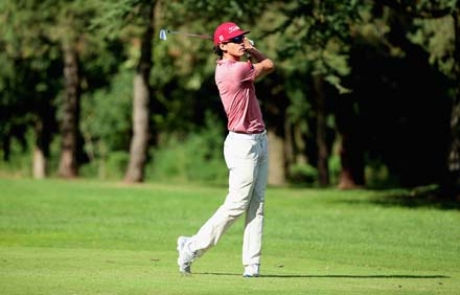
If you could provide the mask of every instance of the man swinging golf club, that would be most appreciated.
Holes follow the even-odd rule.
[[[259,277],[262,248],[262,242],[264,215],[264,201],[268,171],[268,152],[266,131],[261,111],[255,92],[254,81],[258,78],[269,73],[274,70],[274,63],[252,45],[252,43],[244,36],[250,32],[243,30],[233,22],[225,22],[218,26],[214,33],[214,51],[219,57],[216,65],[215,80],[228,120],[228,133],[224,146],[224,154],[226,163],[229,170],[229,191],[224,202],[213,215],[199,230],[196,234],[190,237],[180,236],[177,241],[179,254],[178,263],[180,272],[187,275],[191,273],[191,266],[192,262],[218,243],[224,233],[241,215],[245,214],[244,232],[242,254],[242,261],[244,268],[243,277]],[[247,53],[254,59],[254,63],[242,60]]]

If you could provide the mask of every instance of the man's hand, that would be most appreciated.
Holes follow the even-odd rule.
[[[254,47],[254,42],[246,37],[244,39],[244,46],[246,51],[250,50],[256,47]]]

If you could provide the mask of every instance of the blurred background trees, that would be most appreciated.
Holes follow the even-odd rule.
[[[460,1],[446,0],[432,1],[366,0],[341,3],[332,0],[280,1],[154,1],[136,0],[72,1],[4,0],[0,5],[0,132],[2,161],[0,167],[1,173],[37,177],[90,177],[138,182],[153,180],[184,180],[225,182],[227,176],[222,154],[226,122],[213,77],[216,57],[212,52],[212,41],[170,34],[165,42],[159,39],[159,30],[166,29],[211,35],[220,22],[233,21],[251,32],[249,36],[277,65],[277,71],[257,83],[258,95],[266,120],[270,143],[270,185],[301,184],[350,188],[396,186],[409,187],[428,186],[437,188],[440,196],[458,198],[459,175],[460,57]]]

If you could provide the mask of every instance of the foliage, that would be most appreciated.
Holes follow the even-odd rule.
[[[303,71],[312,72],[324,75],[329,82],[335,86],[341,91],[346,91],[340,84],[340,77],[346,76],[349,72],[349,66],[347,63],[347,54],[351,38],[351,26],[355,23],[359,23],[361,19],[361,10],[368,9],[368,1],[363,2],[357,1],[350,1],[341,3],[332,0],[328,1],[302,1],[297,3],[291,2],[280,8],[283,12],[284,18],[283,23],[266,32],[270,34],[279,33],[283,44],[278,49],[278,53],[281,59],[285,59],[296,60],[290,65],[297,65],[291,69]]]
[[[231,20],[251,30],[250,37],[262,51],[275,60],[277,71],[258,85],[262,92],[263,106],[270,110],[270,102],[284,99],[287,113],[275,112],[265,119],[271,123],[279,123],[282,114],[288,130],[293,130],[304,159],[309,150],[314,150],[315,112],[311,76],[321,74],[334,88],[325,90],[329,111],[333,110],[334,104],[346,94],[357,95],[359,101],[354,114],[361,116],[366,147],[389,169],[389,179],[402,172],[418,176],[421,169],[410,170],[405,163],[409,154],[414,164],[425,162],[427,166],[444,161],[438,155],[445,145],[448,108],[444,102],[449,95],[443,91],[454,85],[455,48],[451,17],[460,2],[455,0],[431,1],[372,0],[339,2],[332,0],[274,1],[157,1],[154,26],[156,34],[163,28],[211,35],[218,23]],[[80,0],[67,1],[5,0],[0,3],[0,133],[2,154],[6,156],[9,143],[24,143],[27,151],[32,152],[33,140],[25,140],[27,133],[44,113],[51,119],[50,128],[54,134],[58,128],[56,120],[63,86],[60,42],[70,39],[75,40],[81,57],[83,98],[81,127],[87,159],[91,159],[85,172],[91,175],[108,175],[118,168],[127,149],[130,135],[130,75],[139,56],[139,35],[145,25],[138,16],[142,6],[149,3],[145,0],[98,1]],[[168,154],[173,159],[188,152],[178,147],[183,146],[204,154],[196,155],[201,165],[213,165],[203,160],[210,154],[218,160],[220,152],[197,148],[207,146],[207,133],[201,130],[210,130],[205,113],[214,112],[216,125],[223,125],[225,120],[213,79],[215,60],[211,41],[171,35],[167,41],[153,40],[153,70],[151,74],[152,152],[149,171],[157,176]],[[185,163],[182,168],[175,167],[185,179],[199,174],[189,172],[191,164]],[[206,171],[213,171],[223,166],[219,159],[209,170],[203,167],[200,178],[207,179]],[[336,173],[340,164],[333,154],[331,169]],[[314,161],[309,158],[307,174],[314,175]],[[411,143],[412,150],[394,148],[401,143]],[[416,99],[420,93],[429,93],[430,99]],[[107,174],[99,172],[105,165],[113,166]],[[431,76],[415,79],[425,72],[437,73]],[[419,69],[424,61],[430,61],[429,68]],[[366,159],[366,165],[373,166],[373,159]],[[293,171],[304,164],[294,163]],[[59,136],[52,143],[58,147]],[[434,91],[425,91],[428,84]]]
[[[409,37],[415,44],[419,44],[430,54],[429,59],[430,63],[434,65],[442,71],[445,75],[453,77],[455,64],[454,53],[455,47],[454,40],[453,21],[451,17],[438,18],[440,19],[424,20],[418,19],[414,21],[414,27]]]
[[[127,151],[129,140],[131,133],[131,116],[132,102],[131,98],[132,92],[132,71],[125,70],[114,76],[110,87],[96,91],[93,95],[89,95],[83,100],[82,107],[82,119],[81,128],[86,144],[86,152],[93,158],[106,158],[111,152],[120,151]]]
[[[459,3],[458,0],[414,0],[407,1],[397,0],[383,0],[382,3],[400,12],[412,16],[410,17],[431,18],[436,18],[445,16],[452,13],[458,6]]]
[[[83,168],[81,172],[81,176],[85,178],[94,178],[105,181],[110,180],[117,181],[123,178],[125,168],[129,160],[129,156],[127,152],[123,151],[113,151],[103,158],[97,158],[92,161],[88,164],[83,166]]]
[[[25,142],[27,127],[39,116],[53,108],[53,100],[59,90],[60,80],[56,78],[60,65],[59,54],[53,42],[44,32],[48,13],[40,14],[35,13],[38,8],[34,1],[3,1],[0,5],[0,59],[2,66],[0,70],[0,139],[3,143],[4,152],[7,160],[9,144],[14,139]],[[22,13],[15,13],[20,9]],[[52,123],[53,118],[49,118]]]
[[[225,182],[227,178],[228,174],[223,157],[223,144],[225,137],[223,126],[217,123],[216,116],[208,112],[205,119],[205,128],[198,131],[189,133],[185,136],[180,133],[165,134],[163,139],[159,143],[158,148],[153,150],[152,155],[152,163],[148,168],[149,179],[157,181],[162,180],[175,180],[199,182]]]
[[[92,19],[90,24],[89,29],[97,32],[108,39],[115,39],[128,33],[139,32],[141,31],[135,29],[136,27],[150,25],[148,24],[142,23],[142,19],[139,16],[143,5],[144,5],[152,1],[138,0],[123,0],[117,1],[103,0],[98,2],[99,13]]]
[[[316,184],[318,173],[316,168],[309,164],[296,163],[290,167],[289,176],[290,174],[290,181],[294,184]]]
[[[78,46],[82,63],[81,74],[83,78],[81,88],[86,92],[92,92],[108,83],[109,78],[108,74],[116,71],[117,57],[109,51],[121,48],[114,42],[104,42],[98,36],[89,34],[86,28],[96,9],[95,2],[78,0],[72,1],[7,1],[2,1],[0,24],[1,31],[0,45],[3,49],[2,54],[6,71],[0,70],[0,87],[2,91],[2,102],[8,102],[1,108],[5,115],[0,118],[1,125],[0,136],[6,148],[11,137],[21,138],[29,128],[34,128],[38,124],[43,124],[43,128],[51,134],[57,132],[64,84],[63,77],[63,58],[61,52],[62,42],[75,42]]]
[[[21,140],[17,138],[12,138],[10,143],[10,147],[8,161],[0,161],[0,178],[2,174],[12,176],[19,177],[23,177],[27,178],[31,176],[31,154],[27,148],[28,145],[27,142],[30,141],[30,135],[26,132]],[[0,151],[1,158],[5,157],[4,151]]]

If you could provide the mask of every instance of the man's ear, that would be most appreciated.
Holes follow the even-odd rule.
[[[227,45],[225,43],[221,43],[220,42],[219,47],[222,51],[226,51],[226,49]]]

